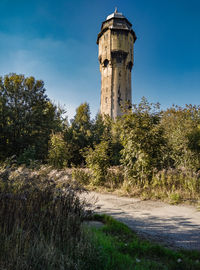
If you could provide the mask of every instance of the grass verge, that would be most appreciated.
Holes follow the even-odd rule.
[[[106,215],[94,215],[94,220],[102,221],[105,225],[98,229],[92,227],[93,240],[98,248],[103,262],[100,269],[97,267],[93,269],[117,270],[129,270],[127,269],[143,270],[200,270],[200,252],[196,251],[174,250],[166,248],[157,244],[154,244],[148,241],[139,239],[137,235],[133,232],[125,225],[115,220],[111,217]]]

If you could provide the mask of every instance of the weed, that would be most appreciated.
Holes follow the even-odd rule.
[[[178,193],[172,193],[169,195],[170,203],[173,204],[177,204],[181,202],[182,200],[181,195]]]
[[[88,185],[90,182],[91,176],[89,172],[90,171],[83,170],[85,169],[74,168],[72,171],[72,178],[78,182],[84,185]]]

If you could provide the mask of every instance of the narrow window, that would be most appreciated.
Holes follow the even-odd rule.
[[[104,62],[104,67],[107,67],[109,63],[108,59],[105,59]]]
[[[131,72],[133,64],[131,61],[130,61],[127,66],[127,70],[128,68]]]

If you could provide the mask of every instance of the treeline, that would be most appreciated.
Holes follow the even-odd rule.
[[[153,182],[161,184],[163,179],[167,176],[171,186],[176,186],[176,177],[183,177],[186,185],[191,186],[191,182],[196,191],[200,189],[199,179],[200,159],[200,106],[187,105],[183,108],[175,105],[166,110],[161,110],[159,104],[150,104],[144,97],[139,105],[133,105],[132,109],[128,110],[125,115],[113,122],[107,115],[102,120],[102,116],[98,114],[95,119],[90,119],[90,109],[87,103],[81,104],[77,109],[74,118],[68,123],[64,110],[54,105],[46,95],[43,81],[36,80],[32,77],[26,78],[22,75],[11,74],[0,79],[0,158],[2,162],[9,161],[14,156],[17,164],[29,164],[36,161],[50,164],[57,168],[72,167],[87,167],[91,168],[94,183],[101,184],[106,178],[108,167],[122,165],[125,179],[139,186],[145,186]]]

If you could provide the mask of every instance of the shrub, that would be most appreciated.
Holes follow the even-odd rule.
[[[62,133],[58,133],[54,134],[54,132],[51,136],[49,144],[49,148],[48,157],[49,163],[55,167],[56,168],[60,169],[67,165],[69,157],[67,144],[66,143],[64,140],[64,137]]]
[[[114,166],[116,167],[112,167],[108,169],[108,171],[106,179],[105,186],[106,186],[112,189],[118,188],[123,184],[124,180],[124,175],[123,168],[120,166]]]
[[[72,171],[72,178],[78,182],[84,185],[88,185],[90,182],[90,176],[91,178],[89,171],[85,169],[74,168]]]
[[[163,127],[160,126],[160,120],[161,114],[158,109],[157,112],[152,112],[152,109],[149,103],[144,99],[138,106],[134,106],[134,110],[126,114],[121,120],[122,131],[121,135],[121,139],[123,147],[121,151],[122,156],[121,163],[124,167],[125,171],[125,177],[131,180],[141,186],[144,186],[146,182],[150,183],[153,173],[154,169],[160,170],[166,165],[167,159],[166,160],[167,155],[166,154],[168,150],[166,147],[166,143],[163,132]]]
[[[23,164],[27,166],[29,166],[34,160],[35,162],[36,157],[36,153],[35,148],[34,146],[29,146],[28,148],[24,150],[22,154],[18,156],[20,157],[17,158],[17,164],[19,165]]]
[[[92,177],[93,179],[93,183],[99,185],[106,181],[105,180],[107,174],[107,170],[110,164],[109,163],[110,159],[109,156],[109,143],[106,141],[102,141],[100,144],[96,145],[94,151],[91,147],[88,151],[86,157],[86,161],[87,165],[91,170]]]

